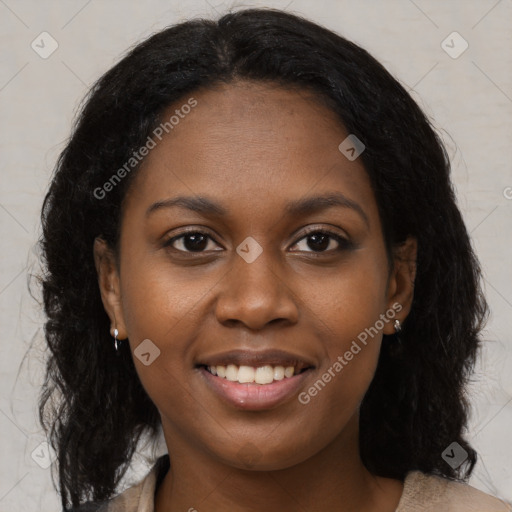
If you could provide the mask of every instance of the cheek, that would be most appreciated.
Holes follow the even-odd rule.
[[[352,417],[356,414],[376,371],[382,338],[381,332],[369,331],[379,317],[381,310],[375,296],[369,294],[363,302],[360,295],[354,296],[352,301],[345,297],[339,301],[337,311],[332,311],[329,318],[325,315],[323,346],[325,353],[321,366],[315,371],[315,376],[298,396],[298,401],[301,405],[305,419],[304,430],[308,432],[318,431],[323,433],[316,440],[318,450],[335,438],[344,428]]]
[[[176,271],[165,265],[157,265],[141,260],[127,264],[121,276],[123,312],[129,337],[135,342],[148,338],[153,339],[155,343],[162,344],[170,343],[175,338],[175,334],[179,332],[181,338],[186,338],[187,326],[197,326],[197,320],[196,316],[201,306],[201,301],[212,287],[214,283],[199,277],[191,278],[187,269]]]
[[[172,269],[165,262],[157,264],[142,256],[124,261],[121,270],[121,285],[123,313],[134,362],[139,378],[151,398],[159,408],[164,403],[170,403],[179,408],[182,403],[185,407],[190,395],[187,381],[192,365],[190,352],[198,335],[199,328],[205,320],[205,304],[211,296],[211,291],[220,276],[214,277],[213,272],[204,273],[202,278],[196,269]],[[149,357],[139,358],[142,348],[147,346],[143,353],[150,353]]]
[[[385,312],[387,275],[383,271],[383,266],[363,255],[356,263],[332,276],[319,287],[305,287],[303,291],[305,302],[311,310],[310,318],[315,324],[313,328],[320,333],[323,356],[322,364],[317,373],[317,378],[312,386],[305,390],[304,402],[315,411],[313,415],[333,423],[341,422],[357,408],[370,384],[376,369],[381,345],[383,322],[380,317]]]
[[[359,336],[363,340],[365,332],[376,324],[381,314],[385,312],[387,275],[383,270],[383,265],[369,257],[369,253],[356,256],[351,264],[334,272],[329,276],[317,282],[319,286],[311,286],[311,281],[299,292],[307,309],[311,310],[313,320],[318,319],[315,329],[321,329],[325,336],[322,340],[331,361],[336,359],[340,355],[350,348],[352,340],[356,340]],[[378,348],[368,343],[368,351],[378,352]],[[378,323],[379,332],[383,326]]]

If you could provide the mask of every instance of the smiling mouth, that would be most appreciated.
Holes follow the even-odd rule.
[[[303,373],[312,368],[301,363],[287,366],[275,365],[264,365],[255,367],[243,365],[239,366],[234,364],[222,365],[199,365],[198,367],[204,369],[211,374],[227,381],[244,384],[267,385],[277,381],[281,381]]]

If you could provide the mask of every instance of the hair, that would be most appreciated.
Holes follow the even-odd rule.
[[[364,49],[327,29],[298,16],[272,9],[248,9],[226,14],[217,20],[194,19],[166,28],[139,44],[98,80],[89,92],[74,124],[72,136],[59,157],[41,212],[42,232],[40,243],[44,271],[41,277],[46,320],[45,335],[49,349],[45,380],[39,402],[39,417],[58,456],[59,487],[63,506],[76,506],[89,499],[100,501],[112,497],[130,462],[142,433],[154,438],[160,426],[159,413],[141,385],[129,349],[123,348],[117,357],[109,330],[111,324],[102,304],[93,257],[94,238],[101,236],[118,256],[122,201],[139,166],[100,199],[94,193],[142,146],[160,121],[164,110],[172,103],[186,99],[195,91],[242,80],[312,91],[339,119],[344,128],[367,146],[361,157],[375,195],[389,258],[393,260],[394,250],[411,235],[419,242],[413,305],[399,335],[384,336],[376,373],[360,407],[360,451],[363,463],[373,474],[402,480],[411,469],[455,479],[467,479],[476,461],[476,453],[464,438],[469,408],[464,389],[473,369],[488,308],[480,286],[480,268],[455,199],[446,149],[424,113],[395,78]],[[455,470],[440,455],[454,440],[469,453],[466,462]]]

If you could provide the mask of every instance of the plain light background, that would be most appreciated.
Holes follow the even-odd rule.
[[[263,6],[280,8],[305,16],[337,32],[367,49],[401,81],[429,116],[447,144],[460,206],[484,271],[486,293],[492,312],[485,334],[485,345],[469,394],[473,410],[468,436],[479,453],[479,462],[470,482],[475,487],[512,501],[512,335],[512,45],[512,0],[374,0],[274,1],[242,3],[199,0],[182,3],[175,0],[126,1],[74,0],[66,1],[0,0],[0,236],[1,244],[0,297],[1,355],[0,360],[0,512],[61,510],[51,480],[51,468],[44,469],[35,461],[48,459],[36,413],[37,397],[43,374],[43,316],[27,288],[28,273],[37,272],[37,255],[34,246],[40,234],[39,211],[57,156],[64,146],[78,105],[92,83],[136,43],[163,27],[198,15],[214,19],[231,7]],[[46,30],[58,44],[57,50],[44,60],[30,45]],[[149,460],[138,456],[124,486],[142,477],[148,468]],[[452,54],[470,46],[455,59],[441,47],[445,38]]]

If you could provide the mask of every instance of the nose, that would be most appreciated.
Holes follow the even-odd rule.
[[[218,296],[215,307],[216,316],[219,322],[225,325],[233,325],[242,324],[250,330],[260,330],[270,323],[294,324],[298,321],[299,313],[297,305],[297,299],[292,290],[281,267],[271,263],[269,251],[264,251],[253,263],[248,263],[236,253],[234,257],[234,261],[230,270],[219,283]]]

